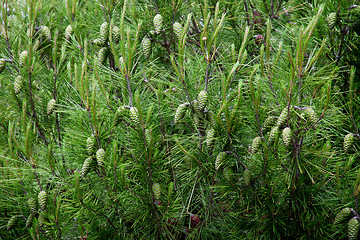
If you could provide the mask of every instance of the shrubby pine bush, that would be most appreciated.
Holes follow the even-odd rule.
[[[181,1],[100,0],[96,1],[65,0],[61,1],[1,0],[0,81],[0,239],[349,239],[358,239],[360,223],[358,206],[360,187],[359,148],[360,110],[359,85],[360,67],[360,1],[297,1],[225,1],[221,0]]]

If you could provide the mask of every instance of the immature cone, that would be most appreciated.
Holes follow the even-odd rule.
[[[45,216],[44,218],[45,213],[42,211],[40,211],[39,214],[38,219],[38,223],[40,228],[44,227],[44,226],[45,218],[44,220]]]
[[[40,30],[41,35],[44,37],[45,37],[46,41],[50,42],[51,40],[51,34],[50,29],[46,26],[42,26]]]
[[[200,221],[201,221],[199,216],[195,214],[191,214],[191,227],[193,228],[197,227],[200,223]]]
[[[273,126],[276,120],[276,118],[272,116],[268,116],[270,117],[267,117],[263,124],[262,131],[266,131],[269,127]]]
[[[231,168],[227,167],[226,167],[223,172],[223,174],[226,180],[229,180],[227,181],[231,182],[233,173],[233,170]]]
[[[39,50],[40,50],[41,44],[40,40],[38,39],[37,39],[34,44],[33,47],[33,51],[35,52]]]
[[[243,173],[243,175],[244,181],[246,186],[249,186],[250,184],[251,179],[250,172],[248,169],[245,169]]]
[[[292,139],[292,131],[289,127],[285,127],[287,128],[283,129],[282,135],[283,141],[286,147],[287,145],[287,148],[290,144]]]
[[[105,152],[105,150],[101,148],[97,150],[96,155],[97,162],[99,166],[104,166]]]
[[[335,23],[336,19],[336,14],[337,13],[333,12],[329,14],[327,18],[328,23],[331,28]]]
[[[140,123],[140,121],[138,115],[138,111],[136,107],[131,107],[130,110],[130,116],[132,120],[135,125],[139,125]]]
[[[27,61],[28,53],[27,51],[24,51],[20,53],[19,62],[20,66],[24,66],[25,62]]]
[[[182,25],[180,23],[176,22],[173,24],[173,30],[175,34],[178,39],[181,39],[182,29]]]
[[[7,230],[10,230],[12,227],[13,226],[15,225],[17,218],[17,216],[15,215],[13,216],[9,219],[9,220],[7,224]]]
[[[273,127],[269,134],[268,142],[271,144],[276,138],[279,132],[279,128],[276,126],[277,127]]]
[[[177,109],[175,115],[174,120],[174,124],[176,124],[184,118],[188,105],[187,103],[182,103],[184,104],[180,104]]]
[[[206,138],[205,141],[208,148],[212,148],[215,142],[215,137],[214,139],[215,134],[215,130],[213,128],[209,128],[211,129],[207,130],[206,134]]]
[[[153,183],[152,188],[153,193],[156,200],[159,200],[160,198],[161,192],[161,188],[159,183]]]
[[[93,42],[94,45],[101,46],[103,45],[100,40],[101,39],[94,39]]]
[[[1,58],[3,59],[0,59],[0,75],[5,68],[6,64],[6,63],[5,59]]]
[[[40,210],[43,211],[46,209],[47,201],[47,193],[45,191],[41,191],[38,195],[38,199]]]
[[[304,114],[307,119],[310,120],[310,121],[312,124],[316,122],[316,114],[314,110],[310,107],[308,107],[304,110]]]
[[[54,99],[50,99],[52,100],[49,100],[47,107],[47,114],[49,115],[53,113],[56,103],[56,100]]]
[[[287,118],[288,113],[288,109],[286,106],[282,111],[278,119],[277,123],[277,127],[281,127],[285,122]]]
[[[120,28],[117,26],[113,26],[112,31],[112,39],[115,44],[119,43],[120,39]]]
[[[81,174],[84,178],[90,171],[92,162],[92,157],[87,157],[89,158],[86,158],[83,164]]]
[[[163,24],[163,19],[161,15],[159,14],[158,14],[154,17],[153,21],[156,35],[157,34],[159,34],[161,32]]]
[[[28,198],[28,203],[30,211],[32,214],[35,214],[37,210],[36,205],[36,200],[34,198],[30,198],[29,200]]]
[[[354,140],[354,135],[351,133],[347,134],[344,138],[344,151],[347,152],[348,152],[351,147],[352,147]]]
[[[103,47],[99,50],[98,55],[98,64],[104,64],[107,58],[108,54],[108,52],[109,52],[107,47]]]
[[[104,45],[108,38],[109,34],[109,24],[106,22],[105,22],[101,25],[100,29],[99,40],[101,45]]]
[[[341,211],[340,210],[336,216],[333,224],[335,225],[340,223],[347,219],[351,216],[352,212],[351,214],[351,209],[347,207],[348,208],[343,208]]]
[[[149,38],[145,37],[144,37],[141,44],[145,58],[149,58],[151,53],[151,40]]]
[[[28,228],[32,223],[33,219],[35,215],[32,213],[28,216],[26,223],[26,228]]]
[[[226,152],[220,152],[216,158],[215,163],[215,170],[218,170],[223,163],[224,160],[227,154]]]
[[[16,77],[14,81],[14,90],[15,94],[16,94],[20,93],[22,84],[22,78],[20,75]]]
[[[251,151],[252,154],[255,154],[258,150],[261,143],[261,137],[257,136],[259,137],[255,137],[252,142]]]
[[[215,127],[216,125],[216,120],[213,112],[210,110],[211,111],[207,111],[206,114],[206,118],[208,122],[209,122],[212,127]]]
[[[199,116],[201,116],[203,112],[203,110],[200,105],[200,102],[198,100],[194,100],[192,103],[196,114]]]
[[[146,128],[144,132],[146,141],[148,144],[151,142],[151,134],[149,130],[147,129]]]
[[[201,111],[202,110],[205,108],[208,98],[208,95],[206,91],[204,90],[200,92],[198,96],[199,107]]]
[[[353,240],[357,239],[360,226],[360,224],[357,217],[353,217],[353,218],[349,220],[348,225],[348,234],[349,240]]]
[[[120,68],[121,69],[124,71],[125,71],[125,64],[124,59],[125,58],[121,57],[119,58]]]
[[[87,150],[89,155],[91,155],[93,151],[93,149],[95,142],[95,138],[93,134],[92,136],[88,137],[86,141]]]
[[[71,36],[73,33],[73,29],[71,25],[68,25],[65,30],[65,38],[66,40],[70,40]]]

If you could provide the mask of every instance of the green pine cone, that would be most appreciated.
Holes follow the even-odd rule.
[[[194,100],[192,103],[196,114],[199,116],[201,116],[203,113],[203,109],[202,109],[199,101],[198,100]]]
[[[27,219],[26,224],[26,228],[28,228],[32,223],[33,219],[35,215],[32,213],[31,212]]]
[[[132,120],[134,124],[135,125],[139,125],[140,123],[140,121],[138,115],[138,111],[136,107],[131,107],[130,110],[130,117]]]
[[[123,57],[120,57],[119,59],[120,69],[123,69],[121,70],[125,71],[125,62]]]
[[[159,183],[153,183],[152,188],[153,193],[156,200],[159,200],[160,198],[161,192],[161,188]]]
[[[348,225],[348,234],[349,240],[355,240],[357,239],[360,226],[360,224],[357,217],[353,217],[353,218],[349,220]]]
[[[283,129],[282,135],[283,141],[286,147],[287,145],[287,148],[290,144],[292,139],[292,130],[288,127],[287,127]]]
[[[285,107],[282,111],[278,119],[277,123],[277,127],[281,127],[285,122],[287,118],[288,112],[288,107]],[[291,109],[291,106],[290,107]]]
[[[105,64],[107,57],[109,52],[107,47],[103,47],[99,50],[98,55],[98,64]]]
[[[350,217],[352,213],[351,214],[351,209],[347,207],[348,208],[343,208],[341,211],[340,210],[336,216],[333,224],[335,225],[340,223],[344,221],[345,220],[346,220]]]
[[[14,81],[14,91],[16,95],[20,93],[22,86],[22,78],[20,75],[16,77]]]
[[[218,170],[221,166],[222,165],[227,154],[227,152],[223,151],[225,152],[220,152],[216,158],[215,163],[215,170]]]
[[[330,27],[331,27],[335,24],[336,20],[336,14],[337,13],[333,12],[329,14],[327,18],[327,21]]]
[[[83,177],[87,177],[85,176],[90,172],[92,163],[92,159],[93,161],[92,157],[87,157],[89,158],[86,158],[83,164],[81,174]]]
[[[146,128],[144,132],[146,141],[148,144],[151,142],[151,134],[149,130],[147,129]]]
[[[180,23],[176,22],[173,24],[173,30],[175,34],[178,39],[181,39],[182,29],[182,25]]]
[[[94,39],[93,42],[93,44],[99,46],[103,46],[103,45],[100,40],[101,39]]]
[[[65,30],[65,38],[66,40],[70,40],[71,36],[73,33],[73,29],[71,25],[68,25]]]
[[[201,111],[202,110],[203,111],[206,105],[208,99],[208,95],[206,91],[204,90],[200,92],[198,96],[199,107]]]
[[[32,214],[35,214],[37,210],[36,201],[34,198],[30,198],[29,200],[28,198],[28,203],[30,211]]]
[[[2,73],[5,68],[6,64],[6,63],[5,59],[1,58],[0,61],[0,75]]]
[[[275,124],[276,120],[276,118],[272,116],[268,116],[264,122],[263,124],[262,131],[266,132],[264,131],[266,131]]]
[[[163,26],[163,19],[161,15],[159,14],[158,14],[154,17],[153,21],[156,35],[157,33],[158,35],[161,31]]]
[[[113,26],[112,31],[112,40],[115,44],[119,43],[120,39],[120,28],[117,26]]]
[[[47,107],[47,113],[48,115],[52,114],[55,108],[56,102],[56,100],[54,99],[50,99],[52,100],[49,100]]]
[[[104,166],[105,152],[105,150],[101,148],[97,150],[96,155],[97,162],[99,166]]]
[[[38,220],[39,227],[42,228],[44,227],[45,218],[44,214],[45,216],[45,212],[44,211],[40,211],[39,213]]]
[[[344,151],[347,152],[349,151],[352,146],[354,142],[354,134],[351,133],[347,134],[344,138]]]
[[[182,103],[184,104],[180,104],[177,109],[175,113],[174,122],[174,124],[177,124],[178,123],[184,118],[188,105],[187,103]]]
[[[255,154],[259,149],[259,147],[261,143],[261,137],[257,136],[259,137],[255,137],[252,142],[251,151],[252,154]]]
[[[41,191],[38,195],[38,199],[40,210],[43,211],[46,209],[47,201],[47,193],[45,191]]]
[[[86,141],[87,150],[89,155],[92,155],[94,144],[95,146],[95,138],[93,134],[92,136],[88,137]]]
[[[223,174],[226,180],[229,180],[227,181],[231,182],[233,174],[233,170],[231,168],[227,167],[225,168],[224,169]]]
[[[144,37],[141,44],[142,48],[145,58],[149,58],[151,53],[151,40],[149,38],[145,37]]]
[[[316,121],[316,114],[314,110],[310,107],[308,107],[303,111],[305,112],[301,115],[305,116],[306,119],[309,120],[311,124],[314,124]]]
[[[211,111],[207,111],[206,114],[206,118],[208,122],[209,122],[212,127],[215,127],[216,125],[216,120],[213,112],[210,110]]]
[[[205,141],[208,148],[212,148],[215,142],[215,137],[214,139],[215,134],[215,130],[213,128],[209,128],[211,129],[207,130],[206,134],[206,138]]]
[[[7,230],[9,230],[15,225],[17,218],[16,214],[15,216],[14,214],[9,220],[7,224]]]
[[[109,33],[109,24],[106,22],[105,22],[101,25],[100,29],[99,40],[101,45],[104,45],[108,39]]]
[[[249,186],[250,184],[251,179],[251,175],[249,169],[245,169],[243,173],[243,175],[244,181],[246,186]]]
[[[46,26],[42,26],[40,30],[40,32],[41,36],[45,38],[47,42],[51,42],[51,34],[50,29]]]
[[[270,145],[275,139],[276,139],[279,132],[279,127],[275,126],[276,127],[273,127],[269,134],[268,141]]]
[[[20,53],[19,62],[20,66],[24,66],[25,62],[26,63],[28,56],[28,52],[26,51],[24,51]]]

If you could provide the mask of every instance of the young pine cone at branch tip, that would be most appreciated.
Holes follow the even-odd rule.
[[[95,143],[95,138],[93,134],[92,136],[88,137],[86,141],[86,145],[89,156],[90,155],[92,154],[94,145]]]
[[[204,90],[202,91],[198,94],[199,109],[202,111],[203,111],[206,105],[208,99],[208,95],[206,91]]]
[[[27,228],[32,224],[34,216],[36,215],[32,213],[31,212],[27,219],[26,224],[26,228]]]
[[[212,148],[215,142],[215,130],[212,128],[210,128],[210,129],[206,131],[206,137],[205,141],[208,148]]]
[[[101,25],[99,35],[99,38],[98,38],[101,45],[104,45],[106,42],[108,38],[109,34],[109,24],[106,22],[105,22]]]
[[[250,184],[251,179],[251,175],[249,169],[245,169],[243,173],[244,182],[246,186],[249,186]]]
[[[279,133],[279,127],[275,126],[276,127],[273,127],[269,134],[268,140],[269,144],[273,143],[273,142],[277,137]]]
[[[337,13],[333,12],[329,14],[327,18],[328,25],[331,27],[335,24],[336,20],[336,14]]]
[[[24,66],[25,62],[26,63],[28,56],[28,52],[26,51],[24,51],[20,53],[19,62],[19,63],[21,67]]]
[[[93,157],[90,157],[86,158],[84,162],[82,167],[81,174],[83,177],[87,177],[85,176],[90,172],[93,159],[91,158]]]
[[[344,138],[344,151],[347,152],[349,151],[353,144],[355,139],[354,134],[351,133],[347,134]]]
[[[103,167],[104,165],[105,154],[105,150],[101,148],[99,149],[98,149],[96,153],[96,157],[98,165]]]
[[[181,39],[182,31],[182,25],[180,23],[176,22],[173,24],[173,30],[176,36],[179,40]]]
[[[55,108],[56,102],[56,100],[54,99],[50,99],[52,100],[49,100],[47,107],[47,114],[50,115],[52,114]]]
[[[149,58],[151,53],[151,40],[149,38],[145,37],[144,37],[141,43],[142,48],[145,58]]]
[[[154,17],[153,22],[155,30],[155,33],[158,34],[161,32],[163,25],[163,19],[161,15],[159,14],[158,14]]]
[[[282,135],[283,141],[286,147],[287,145],[287,148],[290,144],[292,139],[292,130],[288,127],[287,127],[283,129]]]
[[[350,208],[346,207],[347,208],[344,208],[340,211],[338,213],[335,218],[334,222],[332,223],[335,225],[340,223],[346,220],[350,217],[352,213]]]
[[[221,166],[222,165],[227,154],[227,152],[223,151],[224,152],[220,152],[216,158],[215,163],[215,170],[218,170]]]
[[[40,32],[41,36],[45,38],[47,42],[51,42],[51,34],[50,29],[46,26],[42,26],[40,30]]]
[[[20,93],[22,86],[22,78],[23,80],[22,75],[21,77],[20,75],[16,77],[14,81],[14,91],[16,95]]]
[[[120,39],[120,28],[117,26],[113,26],[112,29],[112,40],[115,44],[119,43]]]
[[[303,112],[302,116],[305,116],[306,119],[310,121],[311,124],[314,124],[316,121],[316,114],[314,110],[310,107],[308,107],[304,110],[304,114]]]
[[[360,224],[357,217],[353,217],[353,218],[349,220],[348,225],[348,234],[349,240],[354,240],[358,239],[358,234],[360,226]]]
[[[159,183],[153,183],[152,188],[152,189],[154,196],[155,199],[158,200],[160,199],[161,192],[161,188]]]
[[[282,111],[278,119],[277,123],[277,127],[281,127],[286,121],[288,113],[290,110],[292,106],[290,106],[288,111],[288,107],[285,107]]]
[[[264,122],[263,124],[262,131],[264,132],[270,127],[272,127],[275,123],[276,122],[276,118],[272,116],[268,116]]]
[[[98,62],[99,66],[101,64],[105,64],[109,51],[107,47],[103,47],[99,50],[98,55]]]
[[[252,142],[251,149],[251,153],[254,154],[257,152],[258,152],[260,144],[261,144],[261,137],[257,136],[259,137],[255,137]]]
[[[34,198],[30,198],[29,200],[28,198],[28,203],[30,212],[33,214],[35,214],[37,210],[36,206],[37,204],[36,205],[36,200]]]
[[[138,111],[136,107],[131,107],[130,110],[130,117],[134,125],[139,125],[140,123],[139,117],[138,115]]]
[[[68,25],[65,30],[65,39],[69,41],[71,37],[71,36],[73,33],[73,29],[71,25]]]
[[[0,75],[5,68],[6,64],[6,63],[5,59],[1,58],[0,61]]]
[[[184,118],[188,105],[187,103],[182,103],[184,104],[180,104],[177,109],[175,113],[174,122],[174,124],[177,124],[178,123]]]
[[[46,209],[47,201],[47,195],[46,191],[41,191],[38,195],[38,199],[40,210],[43,211]]]

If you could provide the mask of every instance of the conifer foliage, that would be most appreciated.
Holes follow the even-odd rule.
[[[27,0],[21,1],[1,0],[0,56],[0,239],[359,239],[360,145],[360,2],[356,0],[346,1],[269,1],[182,0],[164,1],[114,0],[83,1],[79,0]]]

